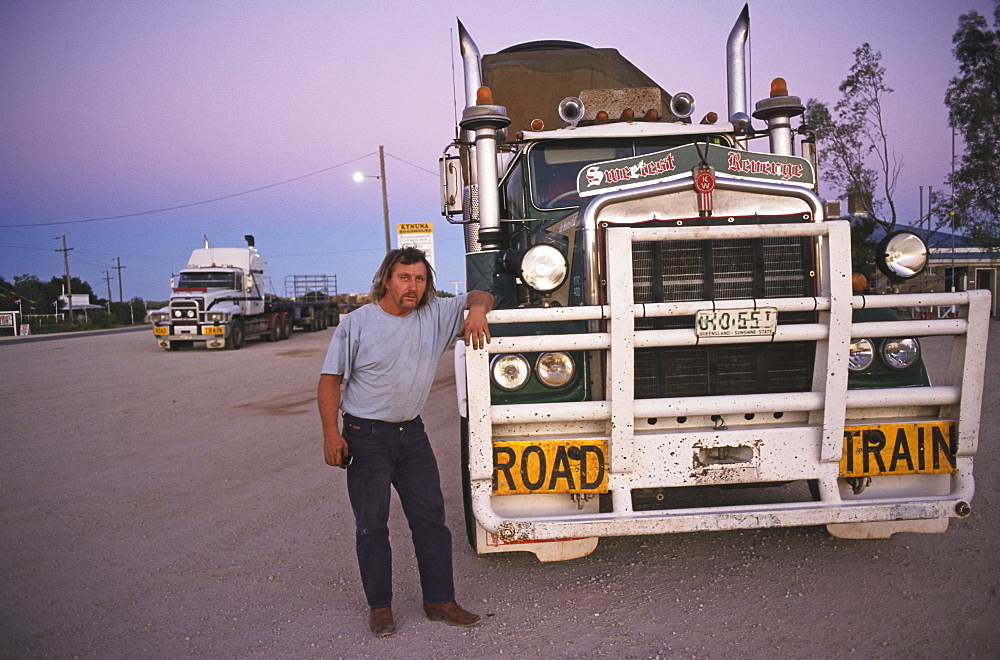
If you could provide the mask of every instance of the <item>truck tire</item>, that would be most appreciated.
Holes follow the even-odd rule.
[[[284,340],[289,339],[292,333],[292,320],[290,314],[282,314],[281,319],[281,328],[280,339]]]
[[[226,348],[233,350],[237,350],[243,347],[245,340],[245,329],[242,319],[237,318],[233,320],[230,330],[230,334],[226,340]]]
[[[180,342],[174,341],[169,341],[167,346],[167,350],[174,351],[180,350],[181,347]]]
[[[277,342],[280,338],[280,315],[275,315],[271,321],[271,326],[262,336],[263,339],[268,342]]]

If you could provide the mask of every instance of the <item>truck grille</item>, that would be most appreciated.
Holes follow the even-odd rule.
[[[633,285],[635,303],[811,296],[814,290],[812,239],[793,237],[756,239],[649,242],[636,242],[633,246]],[[676,347],[635,349],[635,397],[640,398],[793,392],[811,389],[815,346],[812,342],[774,344],[732,344],[697,347]],[[636,319],[636,330],[694,327],[694,317]],[[814,313],[779,313],[779,324],[812,322]]]
[[[200,315],[201,299],[175,300],[170,304],[171,319],[175,324],[182,325],[195,325],[199,322]]]

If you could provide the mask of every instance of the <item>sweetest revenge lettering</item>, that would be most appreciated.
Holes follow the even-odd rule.
[[[802,177],[804,168],[802,164],[797,164],[758,160],[746,158],[740,153],[731,151],[728,155],[728,169],[734,173],[757,174],[776,176],[784,180]]]
[[[603,170],[597,165],[589,167],[586,172],[587,186],[591,187],[603,184],[610,185],[623,181],[636,180],[652,176],[660,175],[675,170],[676,166],[673,153],[663,158],[649,163],[642,161],[634,165]]]

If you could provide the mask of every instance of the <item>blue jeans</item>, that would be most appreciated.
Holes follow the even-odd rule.
[[[343,435],[353,456],[353,462],[347,469],[347,486],[356,524],[356,548],[362,581],[369,608],[389,607],[392,600],[392,560],[388,529],[390,485],[396,489],[411,531],[420,578],[424,603],[441,604],[454,600],[451,534],[445,523],[445,511],[437,463],[420,417],[402,424],[360,419],[345,413]]]

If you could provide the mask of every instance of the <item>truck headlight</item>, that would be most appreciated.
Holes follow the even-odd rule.
[[[575,365],[570,355],[564,352],[541,353],[536,362],[536,373],[540,381],[548,387],[561,387],[570,381],[574,375]]]
[[[183,315],[183,311],[178,309],[173,311],[173,316],[176,318],[181,318]]]
[[[857,339],[851,343],[849,351],[849,370],[856,372],[864,371],[871,365],[875,356],[874,348],[871,341],[867,339]]]
[[[531,247],[523,255],[520,266],[520,275],[523,281],[535,290],[545,292],[554,290],[562,284],[567,274],[567,262],[561,251],[552,245],[543,244]]]
[[[914,233],[904,230],[900,230],[888,234],[880,243],[876,251],[876,265],[889,279],[897,283],[917,276],[924,270],[928,262],[928,249],[924,241]]]
[[[162,312],[151,312],[149,315],[151,322],[161,322],[169,320],[169,314]]]
[[[903,339],[888,339],[884,341],[881,346],[881,355],[884,362],[889,369],[900,370],[905,369],[913,365],[918,359],[920,355],[920,346],[918,340],[911,338],[905,338]]]
[[[228,320],[228,313],[220,312],[210,312],[206,314],[206,320],[210,322],[224,322]]]
[[[515,391],[524,386],[530,376],[530,368],[528,362],[523,356],[515,354],[504,354],[495,356],[491,365],[491,372],[494,383],[501,389],[505,391]]]

